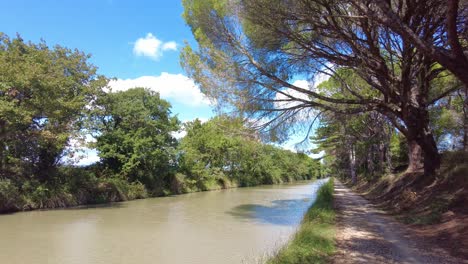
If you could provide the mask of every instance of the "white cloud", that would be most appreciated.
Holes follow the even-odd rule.
[[[290,88],[288,88],[283,91],[286,95],[279,93],[276,94],[276,100],[281,100],[290,99],[287,95],[291,96],[291,97],[303,100],[310,100],[307,94],[294,90]],[[290,102],[277,102],[276,105],[277,108],[284,108],[293,107],[298,105],[302,103],[299,101],[292,101]],[[304,80],[297,80],[292,83],[292,85],[293,85],[300,88],[306,89],[310,89],[311,86],[308,81]]]
[[[98,155],[97,150],[93,149],[86,149],[85,148],[84,153],[80,158],[74,165],[80,166],[84,166],[93,164],[99,161],[100,161],[100,159]]]
[[[293,82],[292,85],[296,86],[301,88],[308,89],[309,87],[310,86],[308,81],[306,80],[297,80]]]
[[[88,144],[96,142],[96,140],[90,133],[85,135],[80,135],[70,138],[68,145],[66,149],[67,155],[63,156],[61,161],[66,164],[71,164],[79,166],[83,166],[92,164],[98,162],[100,159],[96,149],[91,149]]]
[[[200,90],[193,80],[181,74],[172,74],[165,72],[158,76],[144,76],[133,79],[122,79],[112,80],[109,84],[113,92],[126,90],[137,87],[144,87],[160,93],[161,97],[168,100],[172,99],[176,102],[190,106],[197,106],[210,105],[210,102]]]
[[[178,139],[178,140],[186,136],[187,132],[183,129],[181,129],[181,130],[173,132],[171,134],[174,138]]]
[[[173,50],[177,50],[177,45],[175,41],[164,42],[155,37],[152,33],[148,33],[144,38],[138,38],[134,44],[133,51],[135,55],[149,57],[156,60],[160,58],[164,51]]]
[[[171,133],[172,136],[177,139],[180,139],[186,136],[187,133],[183,126],[182,126],[180,130],[176,131]],[[208,121],[210,119],[202,117],[195,118],[199,120],[202,124]],[[182,123],[190,122],[191,121],[195,121],[195,119],[191,120],[182,120]]]
[[[312,83],[306,80],[297,80],[292,83],[294,86],[312,91],[319,85],[323,82],[329,80],[329,75],[322,73],[320,73],[315,76]],[[295,90],[288,88],[283,91],[286,95],[278,93],[276,95],[275,99],[278,100],[291,99],[287,95],[301,100],[311,100],[307,94]],[[299,101],[294,101],[290,102],[277,102],[276,105],[277,108],[282,108],[293,107],[302,103]]]
[[[280,101],[275,103],[275,107],[278,109],[283,108],[291,108],[304,103],[298,100],[310,101],[312,99],[306,93],[300,92],[295,90],[291,88],[287,88],[282,91],[286,94],[277,93],[275,97],[276,100],[280,100],[291,99],[289,96],[293,97],[292,99],[298,99],[294,101]],[[324,81],[328,80],[329,76],[321,73],[316,75],[312,82],[305,80],[297,80],[292,83],[294,86],[305,89],[310,91],[314,91],[318,85]],[[316,109],[310,107],[306,107],[298,112],[296,114],[297,121],[308,121],[318,113]]]
[[[177,46],[176,42],[172,41],[168,42],[167,42],[163,44],[162,49],[164,51],[168,50],[172,50],[176,51],[177,50]]]
[[[315,87],[316,87],[322,83],[322,82],[330,80],[329,79],[331,74],[330,71],[326,70],[325,73],[319,73],[314,76],[314,80]]]

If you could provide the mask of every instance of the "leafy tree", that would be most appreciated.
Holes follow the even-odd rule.
[[[391,138],[390,141],[391,161],[394,167],[394,168],[398,169],[405,166],[408,162],[408,158],[407,153],[408,147],[405,140],[403,135],[400,134],[402,133],[393,133]]]
[[[315,136],[311,137],[317,146],[316,152],[323,151],[328,155],[336,156],[336,160],[331,163],[336,169],[335,173],[339,175],[349,175],[355,184],[358,174],[364,175],[370,178],[380,175],[392,169],[391,155],[390,138],[394,129],[381,115],[371,112],[372,113],[362,113],[353,117],[334,114],[328,114],[322,115],[320,126],[317,128]]]
[[[229,180],[243,186],[251,186],[261,184],[268,184],[310,179],[318,175],[320,164],[304,154],[291,152],[277,147],[261,143],[253,130],[247,127],[241,119],[222,115],[214,118],[203,124],[198,120],[184,124],[187,134],[182,140],[179,147],[181,154],[179,161],[181,172],[187,175],[189,179],[196,181],[200,184],[207,181],[220,181]]]
[[[184,0],[184,17],[199,44],[198,51],[187,45],[182,54],[182,62],[190,76],[200,84],[204,93],[244,115],[262,120],[269,119],[265,126],[267,130],[291,128],[288,123],[303,119],[303,114],[313,108],[340,114],[352,114],[375,111],[384,116],[405,136],[409,147],[409,171],[424,169],[427,176],[433,174],[440,164],[440,156],[430,126],[428,108],[452,92],[459,90],[459,86],[447,87],[443,90],[434,90],[433,82],[441,77],[442,68],[436,66],[437,58],[430,56],[399,30],[376,17],[384,12],[370,13],[386,1],[366,4],[361,1],[305,0],[245,0],[239,1],[217,0]],[[430,12],[425,11],[426,5],[415,1],[392,2],[393,15],[405,23],[406,28],[417,33],[419,41],[427,43],[444,38],[447,30],[444,15],[436,10],[446,10],[442,1],[431,1]],[[300,77],[313,81],[319,73],[328,75],[336,82],[335,88],[343,94],[319,92],[309,87],[301,87],[293,81]]]
[[[209,173],[204,173],[215,168],[222,171],[224,175],[228,176],[234,179],[239,175],[241,168],[241,161],[243,158],[242,148],[244,147],[244,140],[252,140],[245,137],[250,135],[240,119],[231,118],[226,116],[219,116],[203,124],[198,120],[184,124],[187,135],[181,140],[180,148],[183,153],[181,164],[182,171],[189,175],[189,176],[203,182],[203,177],[210,177]]]
[[[467,110],[468,105],[465,105],[467,93],[460,89],[453,92],[447,93],[447,95],[429,108],[430,112],[430,122],[438,145],[442,150],[455,149],[461,148],[467,150],[468,138],[468,127]],[[454,76],[444,71],[442,77],[437,79],[433,83],[434,88],[433,91],[439,92],[444,90],[448,87],[461,87],[462,85],[460,81]]]
[[[169,182],[168,177],[173,171],[175,165],[175,152],[176,140],[171,134],[179,129],[179,122],[176,116],[171,116],[170,103],[160,98],[159,94],[143,88],[135,88],[123,92],[109,93],[103,95],[97,100],[98,110],[94,115],[96,127],[98,132],[96,146],[104,167],[116,175],[131,182],[139,181],[151,190],[160,191]]]
[[[57,172],[56,168],[72,134],[79,130],[86,116],[87,106],[91,104],[96,95],[108,82],[105,78],[96,74],[96,68],[88,62],[89,56],[77,50],[72,50],[59,46],[52,48],[48,47],[44,41],[37,44],[26,42],[18,36],[12,40],[4,34],[0,33],[0,177],[8,177],[12,178],[23,177],[37,178],[42,181],[52,181]]]

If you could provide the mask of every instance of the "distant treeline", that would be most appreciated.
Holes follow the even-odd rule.
[[[147,197],[242,186],[277,183],[309,179],[322,176],[320,163],[301,153],[295,153],[262,143],[254,131],[247,128],[239,118],[219,116],[203,123],[199,120],[182,124],[171,112],[170,103],[160,98],[159,94],[143,88],[136,88],[121,92],[109,92],[108,78],[96,74],[96,67],[88,63],[89,56],[78,51],[58,46],[51,48],[44,43],[37,44],[25,42],[19,37],[12,39],[0,33],[0,212],[72,206],[84,204],[128,200]],[[72,145],[84,144],[91,134],[96,140],[88,145],[98,150],[100,162],[84,167],[68,165],[64,161],[76,154]],[[186,132],[186,136],[177,141],[173,134],[182,129]]]

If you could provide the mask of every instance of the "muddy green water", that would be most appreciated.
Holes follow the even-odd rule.
[[[170,197],[147,199],[87,208],[17,213],[8,215],[0,215],[0,263],[11,264],[35,263],[40,264],[76,264],[91,263],[102,264],[135,263],[142,264],[146,263],[171,264],[258,263],[266,254],[270,254],[283,245],[296,229],[308,207],[314,202],[316,190],[324,181],[320,181],[293,184],[234,189],[190,194]]]

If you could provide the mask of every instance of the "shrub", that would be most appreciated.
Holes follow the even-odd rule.
[[[71,193],[67,186],[57,186],[47,185],[41,184],[35,181],[28,181],[23,184],[22,189],[22,197],[25,202],[24,202],[22,210],[26,210],[31,209],[60,208],[79,205],[79,203]]]
[[[137,181],[130,184],[129,185],[127,191],[127,195],[128,199],[141,199],[146,198],[148,197],[148,193],[144,185],[141,183]]]
[[[22,208],[24,203],[23,199],[21,197],[19,189],[11,180],[7,179],[0,179],[0,212],[5,212],[18,210]]]
[[[107,178],[101,180],[93,193],[93,201],[91,202],[97,203],[112,202],[125,201],[135,199],[145,198],[148,196],[148,192],[143,184],[139,182],[130,183],[123,179],[115,178]]]

